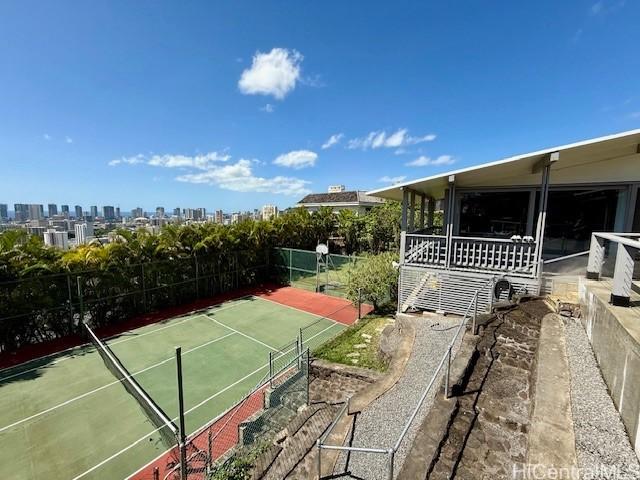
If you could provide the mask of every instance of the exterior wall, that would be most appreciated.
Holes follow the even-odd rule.
[[[583,322],[605,381],[616,406],[621,416],[636,454],[640,457],[640,329],[631,309],[610,306],[607,297],[610,290],[597,282],[580,279],[579,292]]]

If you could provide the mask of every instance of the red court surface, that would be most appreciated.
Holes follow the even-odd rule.
[[[277,287],[272,290],[268,290],[262,293],[256,295],[283,305],[295,308],[348,325],[355,323],[358,318],[358,314],[357,307],[352,304],[347,300],[340,298],[317,293],[291,287]],[[361,316],[364,316],[373,310],[373,306],[366,304],[361,304]]]

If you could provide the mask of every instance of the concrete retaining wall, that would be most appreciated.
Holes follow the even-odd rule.
[[[637,316],[623,307],[612,307],[608,302],[609,291],[597,282],[580,279],[579,294],[582,311],[582,320],[601,370],[604,379],[629,435],[630,440],[638,457],[640,458],[640,340],[640,325],[637,325]]]

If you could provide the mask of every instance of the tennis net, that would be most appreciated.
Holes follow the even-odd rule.
[[[135,379],[124,366],[118,358],[108,346],[100,340],[93,330],[86,324],[84,324],[90,340],[98,352],[107,368],[122,384],[128,393],[133,396],[148,418],[156,428],[159,433],[162,440],[167,447],[171,448],[179,442],[179,432],[177,427],[169,417],[153,400],[150,396]]]

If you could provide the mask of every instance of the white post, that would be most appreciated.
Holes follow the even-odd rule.
[[[410,194],[409,211],[409,220],[408,229],[409,233],[415,231],[415,191],[411,190]]]
[[[604,255],[605,251],[604,246],[604,239],[592,233],[591,238],[590,249],[589,253],[587,270],[586,275],[587,279],[599,280],[601,274],[602,266],[604,262]]]
[[[425,226],[425,201],[426,199],[424,194],[420,194],[420,219],[419,226],[420,230],[423,230]]]
[[[621,306],[628,307],[630,304],[630,298],[634,267],[634,256],[637,250],[633,247],[622,244],[618,244],[617,249],[611,298],[611,303],[615,306]]]

